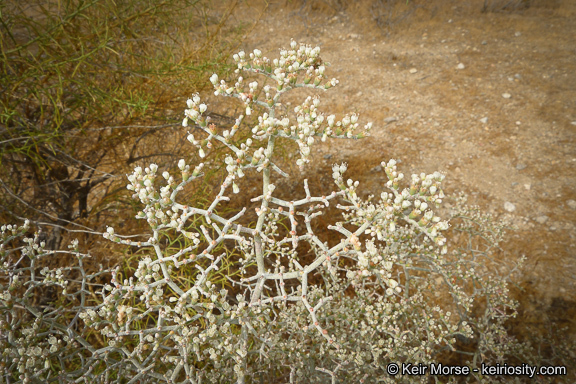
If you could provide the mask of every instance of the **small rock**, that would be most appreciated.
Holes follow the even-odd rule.
[[[384,123],[388,124],[393,122],[397,121],[397,118],[395,117],[388,117],[384,119]]]
[[[456,68],[460,70],[465,69],[465,65],[463,63],[459,63]]]
[[[333,155],[331,154],[327,154],[322,157],[327,160],[332,158]]]
[[[481,121],[484,125],[485,124],[488,122],[488,118],[487,117],[483,117],[485,118],[480,119],[480,123]]]
[[[382,166],[380,165],[378,165],[374,167],[371,170],[371,172],[378,172],[382,171]]]
[[[569,200],[568,199],[567,204],[571,209],[576,209],[576,201],[574,200]]]
[[[514,187],[520,183],[517,182],[513,182],[511,183],[512,187]]]
[[[549,219],[548,216],[544,215],[543,215],[536,217],[534,220],[540,224],[545,224],[548,219]]]
[[[511,98],[511,94],[507,93],[503,93],[502,96],[502,97],[506,99],[510,99]]]
[[[511,212],[515,211],[516,208],[514,204],[510,202],[505,202],[504,207],[505,210],[509,212]]]
[[[572,121],[571,124],[571,125],[575,125],[576,127],[576,121]]]
[[[516,167],[516,169],[520,171],[521,170],[525,169],[527,166],[524,164],[517,164]]]
[[[414,74],[418,72],[419,71],[415,68],[411,68],[409,71],[409,73]]]
[[[485,40],[484,40],[480,43],[483,45],[487,45],[487,41]]]
[[[531,190],[531,184],[524,184],[524,187],[527,191]]]
[[[515,36],[518,37],[520,37],[522,35],[521,32],[517,31],[516,33],[515,31]]]

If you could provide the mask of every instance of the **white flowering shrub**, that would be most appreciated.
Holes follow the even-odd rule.
[[[97,284],[97,280],[106,276],[111,272],[100,268],[97,272],[86,273],[83,262],[89,255],[80,253],[77,240],[73,241],[66,251],[46,251],[44,242],[40,240],[38,231],[32,239],[23,236],[30,228],[28,220],[23,226],[3,225],[0,229],[0,346],[1,353],[0,366],[0,383],[41,383],[68,380],[90,370],[90,365],[95,359],[98,346],[90,344],[84,328],[79,320],[80,314],[91,307],[95,290],[104,288],[102,284]],[[73,255],[77,260],[77,265],[51,269],[46,264],[53,264],[55,257]],[[41,303],[51,286],[61,288],[59,302]],[[18,240],[23,237],[22,242],[18,245]]]
[[[136,168],[127,187],[143,207],[136,217],[147,221],[152,231],[149,240],[141,242],[126,240],[109,227],[104,236],[111,241],[147,249],[132,276],[120,276],[120,269],[112,271],[112,280],[101,289],[99,302],[86,303],[89,282],[106,271],[86,275],[79,253],[77,267],[36,272],[33,239],[17,261],[9,252],[3,252],[2,313],[2,377],[8,382],[145,383],[277,383],[428,382],[429,376],[389,375],[388,364],[449,362],[477,367],[482,363],[525,358],[526,348],[509,337],[503,323],[515,314],[515,302],[508,297],[507,279],[488,257],[501,238],[503,227],[460,204],[453,215],[454,227],[436,214],[443,201],[442,173],[414,175],[407,182],[394,160],[382,163],[384,190],[379,197],[360,198],[358,181],[346,178],[346,163],[332,166],[335,191],[311,191],[305,180],[302,194],[285,200],[276,188],[278,178],[288,177],[275,150],[284,139],[296,142],[300,153],[296,163],[302,170],[311,160],[311,148],[320,141],[335,138],[357,139],[370,134],[371,123],[360,127],[357,113],[338,118],[321,112],[319,96],[308,97],[289,114],[281,114],[281,97],[297,87],[325,91],[338,85],[337,79],[327,80],[319,49],[292,42],[290,49],[281,50],[279,59],[270,60],[259,51],[234,55],[239,74],[261,75],[266,85],[239,77],[231,82],[211,76],[216,95],[240,99],[247,116],[261,111],[248,139],[236,141],[244,115],[229,129],[217,129],[206,115],[207,107],[197,94],[187,101],[183,126],[201,130],[201,138],[189,132],[188,139],[203,159],[215,144],[224,145],[229,152],[225,159],[226,175],[212,201],[203,208],[179,200],[179,194],[202,177],[203,164],[190,164],[184,158],[178,163],[179,173],[159,172],[157,164]],[[41,311],[28,304],[31,290],[42,285],[60,285],[72,306]],[[262,180],[253,199],[255,216],[245,207],[230,207],[231,196],[251,190],[243,180]],[[330,209],[341,210],[342,220],[327,228],[332,235],[322,238],[315,219]],[[185,240],[177,250],[166,246],[167,239],[182,235]],[[457,229],[460,246],[448,244],[446,234]],[[65,278],[76,271],[76,290],[72,294]],[[499,381],[498,377],[481,377],[473,372],[465,380]],[[443,382],[462,380],[457,376],[441,376]],[[12,289],[23,294],[16,300],[11,293]]]

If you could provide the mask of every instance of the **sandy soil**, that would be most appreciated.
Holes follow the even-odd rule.
[[[329,73],[340,80],[340,92],[327,92],[322,97],[323,109],[332,113],[360,112],[362,121],[374,121],[373,136],[360,142],[333,142],[316,149],[316,183],[331,183],[328,168],[332,163],[346,161],[366,193],[380,193],[385,176],[376,169],[381,160],[402,159],[401,169],[405,174],[439,171],[447,173],[446,192],[466,191],[470,201],[498,217],[508,217],[518,229],[508,234],[504,255],[513,260],[526,255],[527,262],[523,272],[520,316],[524,323],[549,322],[553,327],[568,326],[575,330],[576,298],[576,44],[576,3],[572,1],[533,1],[529,7],[506,12],[481,12],[483,0],[460,2],[434,1],[410,14],[408,6],[385,10],[381,2],[348,2],[347,7],[338,2],[322,1],[298,3],[272,2],[255,30],[247,36],[243,47],[247,52],[259,47],[268,57],[277,58],[279,47],[288,47],[290,39],[321,47],[323,60],[330,63]],[[237,17],[245,20],[255,14],[259,6],[251,2]],[[401,22],[392,22],[406,16]]]

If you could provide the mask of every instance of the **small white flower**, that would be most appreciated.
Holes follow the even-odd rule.
[[[214,85],[216,85],[218,82],[218,75],[214,73],[210,78],[210,82]]]
[[[200,104],[199,109],[200,113],[204,113],[206,111],[207,107],[205,104]]]

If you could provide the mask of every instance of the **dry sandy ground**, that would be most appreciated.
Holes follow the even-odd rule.
[[[290,39],[321,47],[323,60],[330,63],[329,73],[340,80],[339,91],[326,92],[322,98],[322,107],[331,113],[360,112],[362,121],[374,121],[373,136],[362,141],[333,142],[316,149],[316,183],[331,183],[329,168],[332,163],[346,161],[366,193],[380,193],[385,176],[374,168],[383,160],[401,159],[400,169],[407,174],[438,171],[447,173],[446,192],[466,191],[470,201],[498,217],[508,217],[518,229],[509,233],[502,255],[513,260],[525,255],[527,260],[520,283],[524,290],[519,296],[521,322],[539,327],[570,327],[574,336],[576,307],[576,36],[576,1],[533,1],[530,7],[506,12],[481,12],[483,0],[465,1],[432,1],[408,16],[409,6],[386,10],[383,1],[348,3],[332,1],[270,3],[257,27],[248,35],[242,48],[249,52],[258,47],[270,58],[278,57],[279,47],[289,47]],[[237,18],[248,20],[263,8],[261,4],[249,1]],[[403,21],[386,26],[405,15]]]

